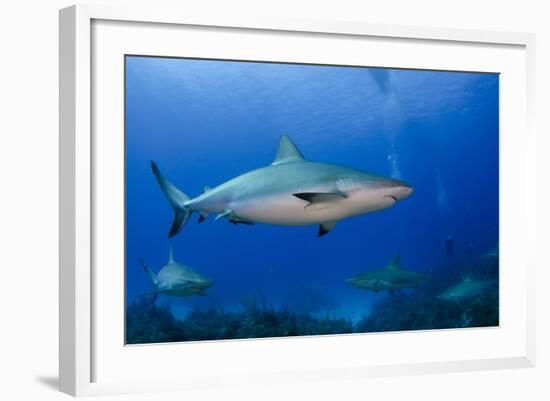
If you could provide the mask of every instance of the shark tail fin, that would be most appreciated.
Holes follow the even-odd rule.
[[[147,275],[156,291],[157,287],[157,283],[158,285],[157,279],[153,271],[146,265],[142,259],[140,259],[140,262]]]
[[[153,290],[155,291],[152,291],[144,293],[134,296],[134,299],[144,298],[147,297],[151,297],[152,304],[154,304],[158,298],[159,295],[163,294],[163,291],[157,290]]]
[[[151,160],[151,165],[153,173],[155,176],[157,181],[168,201],[174,210],[175,216],[169,232],[169,238],[175,236],[186,224],[192,212],[189,208],[185,206],[185,202],[190,200],[189,196],[182,192],[177,188],[163,176],[155,163]]]

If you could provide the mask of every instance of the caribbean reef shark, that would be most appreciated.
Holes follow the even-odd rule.
[[[302,154],[288,136],[281,135],[277,155],[271,165],[251,171],[230,180],[214,188],[206,188],[202,194],[193,198],[180,191],[162,175],[155,163],[151,162],[153,172],[159,184],[175,213],[175,217],[169,233],[169,237],[176,235],[187,222],[193,212],[199,213],[199,222],[204,221],[209,214],[216,214],[216,220],[223,218],[234,224],[250,224],[257,223],[292,226],[320,224],[318,235],[322,236],[329,232],[342,219],[388,208],[411,195],[413,188],[401,181],[338,165],[305,160]]]
[[[161,268],[157,275],[142,261],[140,261],[150,280],[155,290],[143,295],[151,295],[155,296],[161,294],[179,297],[198,295],[206,295],[205,290],[213,285],[212,281],[205,278],[190,267],[175,261],[173,257],[172,247],[170,250],[168,264]]]
[[[449,301],[461,301],[470,298],[474,297],[482,293],[490,287],[496,284],[496,279],[479,280],[473,279],[468,277],[463,279],[462,281],[446,290],[439,295],[438,294],[438,299]]]
[[[346,279],[347,283],[357,288],[377,292],[386,290],[390,293],[407,288],[415,288],[424,282],[428,281],[429,275],[423,273],[406,270],[400,267],[400,254],[398,253],[385,268],[375,270],[360,274],[356,276]]]

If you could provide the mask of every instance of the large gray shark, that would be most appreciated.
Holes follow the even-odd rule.
[[[386,290],[390,293],[399,290],[407,288],[415,288],[429,279],[429,275],[424,273],[411,271],[401,268],[400,263],[400,255],[398,253],[385,268],[374,270],[346,279],[347,283],[357,288],[377,292]]]
[[[247,224],[260,223],[277,225],[292,226],[319,224],[318,236],[326,234],[342,219],[388,208],[411,195],[413,191],[412,187],[399,180],[379,176],[347,167],[326,163],[307,161],[288,136],[281,135],[277,156],[271,165],[251,171],[230,180],[214,188],[206,188],[202,194],[192,199],[179,190],[162,175],[155,163],[151,162],[153,172],[164,193],[175,212],[175,217],[169,233],[169,237],[176,235],[189,219],[192,212],[200,213],[199,222],[203,222],[208,214],[216,214],[216,219],[225,218],[235,224]]]
[[[462,281],[451,287],[446,290],[437,297],[442,300],[453,301],[461,301],[470,298],[474,297],[480,294],[490,287],[496,284],[496,280],[494,279],[479,280],[473,279],[468,277],[463,279]]]
[[[170,250],[168,264],[161,268],[157,275],[147,266],[141,261],[142,265],[155,289],[145,295],[158,295],[162,294],[167,295],[181,297],[196,295],[206,295],[205,290],[213,285],[212,281],[207,279],[190,267],[175,261],[173,257],[172,247]]]

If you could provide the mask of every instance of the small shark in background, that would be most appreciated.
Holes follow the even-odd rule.
[[[206,296],[205,290],[213,286],[213,282],[207,279],[190,267],[175,261],[173,257],[172,247],[170,247],[169,259],[167,265],[161,268],[157,275],[141,260],[140,261],[152,284],[155,290],[142,295],[151,295],[156,296],[162,294],[171,296],[182,297],[197,295]]]
[[[411,186],[401,181],[342,166],[319,162],[307,161],[289,137],[283,134],[280,139],[277,156],[271,165],[251,171],[230,180],[214,188],[206,188],[202,194],[192,199],[178,189],[163,176],[155,163],[151,162],[153,172],[162,190],[175,213],[175,217],[169,233],[169,237],[176,235],[187,222],[193,212],[199,213],[199,223],[204,221],[209,214],[216,214],[216,220],[223,218],[234,224],[252,224],[257,223],[290,226],[319,224],[318,236],[323,236],[333,229],[337,222],[346,218],[385,209],[410,196],[414,190]]]
[[[480,294],[490,287],[496,284],[496,280],[494,279],[478,280],[474,279],[467,277],[469,278],[464,278],[461,282],[449,288],[440,294],[437,298],[442,300],[451,301],[460,301],[474,297]]]
[[[398,253],[385,268],[375,270],[360,274],[356,276],[346,279],[346,282],[356,288],[377,292],[387,290],[390,294],[396,291],[407,288],[416,288],[421,284],[429,280],[430,275],[424,273],[411,271],[401,268],[400,263],[400,254]]]

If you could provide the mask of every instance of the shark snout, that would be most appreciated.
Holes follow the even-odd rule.
[[[348,284],[353,286],[357,286],[358,282],[357,284],[357,279],[353,277],[345,279],[345,282]]]
[[[207,279],[200,281],[200,287],[206,289],[212,287],[214,285],[213,281]]]
[[[398,180],[392,180],[392,185],[391,192],[390,196],[396,201],[402,200],[408,198],[413,192],[413,187],[410,185],[402,181]]]
[[[398,200],[401,200],[409,197],[413,192],[413,188],[412,186],[404,185],[400,187],[399,186],[400,190],[395,196]]]

